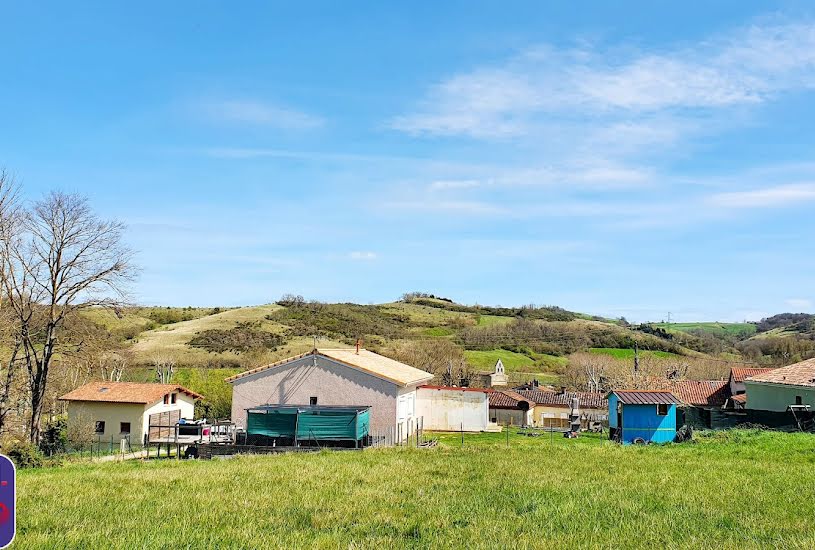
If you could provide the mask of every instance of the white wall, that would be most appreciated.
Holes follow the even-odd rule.
[[[174,392],[176,395],[176,403],[165,405],[163,398],[152,404],[145,406],[142,424],[142,434],[148,433],[149,425],[149,419],[150,415],[180,409],[182,418],[190,420],[194,418],[194,399],[188,395],[180,392]]]
[[[489,406],[487,393],[478,391],[465,391],[457,389],[437,389],[420,387],[416,391],[416,415],[423,418],[423,428],[427,430],[452,431],[486,431],[489,421]]]
[[[130,440],[132,444],[140,443],[144,432],[143,421],[144,405],[136,404],[100,402],[88,402],[70,401],[68,405],[68,414],[69,438],[87,437],[100,438],[104,441],[113,441],[116,446],[122,437],[120,429],[122,422],[130,422]],[[105,421],[104,433],[96,434],[94,430],[96,421]]]

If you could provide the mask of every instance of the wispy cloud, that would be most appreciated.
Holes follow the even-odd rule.
[[[473,179],[469,179],[465,180],[440,180],[434,181],[429,185],[429,189],[438,191],[453,190],[470,189],[479,187],[484,184],[481,181]]]
[[[710,196],[708,200],[711,204],[727,208],[757,208],[780,207],[815,201],[815,183],[798,183],[741,191],[720,193]]]
[[[785,300],[785,304],[790,307],[800,310],[809,310],[813,308],[813,304],[812,300],[803,298],[792,298]]]
[[[370,251],[353,251],[348,254],[348,256],[351,260],[362,261],[371,261],[377,259],[378,255],[374,252]]]
[[[211,120],[222,123],[255,125],[294,130],[308,130],[318,128],[324,125],[325,120],[321,117],[287,106],[265,101],[245,99],[224,99],[196,102],[195,109]]]
[[[811,22],[756,24],[688,46],[681,46],[663,53],[637,53],[626,55],[607,53],[603,46],[560,49],[543,46],[529,49],[499,65],[456,75],[432,87],[415,112],[394,117],[389,124],[394,128],[412,134],[443,135],[463,135],[479,138],[499,138],[527,133],[538,121],[537,116],[580,112],[593,116],[633,113],[653,113],[668,109],[707,109],[764,102],[781,92],[815,86],[815,25]]]
[[[451,200],[441,201],[428,199],[423,201],[409,200],[402,200],[390,201],[382,204],[383,207],[394,210],[424,212],[447,213],[466,215],[495,215],[506,214],[510,212],[509,208],[493,203],[485,201]]]

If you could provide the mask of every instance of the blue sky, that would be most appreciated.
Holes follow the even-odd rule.
[[[228,306],[271,302],[287,291],[330,301],[383,302],[411,290],[433,291],[465,303],[558,305],[575,310],[642,321],[664,319],[669,311],[676,320],[754,320],[780,311],[815,311],[815,216],[815,11],[808,2],[718,2],[527,2],[358,3],[323,2],[294,7],[261,2],[97,3],[0,2],[4,30],[0,55],[0,165],[15,174],[31,199],[52,188],[86,193],[99,213],[125,221],[143,273],[133,288],[134,300],[147,304]]]

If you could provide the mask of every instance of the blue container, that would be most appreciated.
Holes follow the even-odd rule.
[[[623,390],[610,392],[607,398],[609,407],[609,426],[613,437],[624,444],[648,442],[659,443],[665,443],[674,441],[676,434],[677,412],[678,398],[669,392]]]

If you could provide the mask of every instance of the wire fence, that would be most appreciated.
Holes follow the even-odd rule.
[[[57,449],[46,452],[47,456],[53,456],[59,454],[63,454],[81,457],[87,457],[91,458],[127,454],[139,453],[145,449],[143,443],[129,437],[114,436],[106,437],[100,436],[92,439],[82,440],[67,440],[64,445]]]

